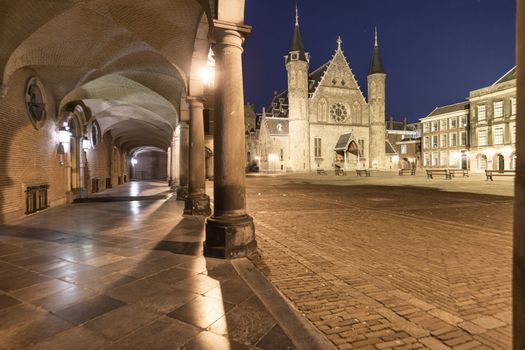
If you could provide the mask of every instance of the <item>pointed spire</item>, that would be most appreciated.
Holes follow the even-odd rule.
[[[336,41],[338,45],[338,46],[337,50],[340,51],[342,50],[342,40],[340,35],[339,34],[337,41]]]
[[[385,73],[381,58],[379,51],[378,41],[378,37],[377,26],[375,29],[375,39],[373,52],[369,68],[368,75],[370,75],[378,73],[385,74]]]
[[[295,22],[295,26],[299,26],[299,18],[298,5],[296,1],[296,13]]]
[[[303,40],[300,32],[299,23],[299,16],[298,7],[296,3],[295,27],[294,28],[293,36],[289,52],[287,59],[287,63],[292,60],[308,61],[304,46]]]

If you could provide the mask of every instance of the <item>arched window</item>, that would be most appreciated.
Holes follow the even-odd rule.
[[[97,122],[95,121],[93,121],[89,129],[89,134],[92,146],[92,148],[94,148],[100,143],[101,137],[100,128]]]
[[[487,169],[487,159],[486,155],[480,154],[479,154],[477,158],[478,158],[478,169],[483,170]]]

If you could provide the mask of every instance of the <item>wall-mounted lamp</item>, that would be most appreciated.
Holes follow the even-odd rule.
[[[215,81],[215,61],[213,52],[210,48],[206,65],[201,69],[200,74],[201,79],[205,86],[213,86]]]
[[[134,167],[138,162],[138,160],[136,158],[132,158],[131,161],[131,163]]]
[[[91,148],[91,143],[88,138],[84,137],[82,140],[82,147],[84,151],[89,151]]]
[[[59,129],[59,142],[64,144],[65,143],[69,143],[72,134],[69,131],[67,127],[64,126]]]

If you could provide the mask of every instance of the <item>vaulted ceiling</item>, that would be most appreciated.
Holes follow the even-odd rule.
[[[214,0],[84,0],[0,0],[0,76],[2,83],[9,88],[9,80],[13,73],[22,68],[33,70],[41,80],[59,108],[57,116],[67,104],[78,101],[91,110],[91,114],[99,123],[103,132],[111,132],[113,137],[122,145],[128,148],[147,146],[168,149],[174,127],[179,123],[179,110],[182,96],[187,95],[196,70],[206,59],[209,46],[208,40],[209,20],[215,11]]]

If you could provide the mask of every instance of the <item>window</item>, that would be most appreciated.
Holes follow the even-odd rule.
[[[486,121],[486,106],[484,105],[479,105],[478,107],[477,105],[478,122],[482,122]]]
[[[437,135],[433,135],[432,138],[432,148],[437,148],[438,146],[438,137]]]
[[[511,128],[511,139],[512,143],[516,143],[516,125],[512,125]]]
[[[332,118],[335,122],[342,123],[346,121],[348,116],[348,114],[346,106],[340,103],[336,103],[330,107],[330,114]]]
[[[478,132],[478,144],[479,146],[483,146],[487,145],[487,130],[481,130],[479,131]]]
[[[503,128],[501,127],[496,127],[494,130],[494,144],[499,145],[503,144],[504,143]]]
[[[447,120],[445,119],[446,120],[441,120],[440,123],[440,130],[447,130]]]
[[[464,131],[460,133],[460,146],[466,146],[467,144],[467,133]]]
[[[430,157],[428,153],[425,153],[424,156],[424,166],[427,167],[430,165]]]
[[[467,127],[467,116],[461,116],[460,119],[460,127]]]
[[[100,134],[100,129],[97,122],[93,122],[91,125],[90,131],[91,141],[92,147],[95,148],[99,143],[101,137]]]
[[[426,149],[430,148],[430,138],[431,137],[427,136],[425,137],[424,138],[424,149]]]
[[[438,158],[438,154],[437,152],[433,152],[432,155],[432,166],[438,166],[439,159]]]
[[[451,133],[450,136],[449,141],[450,139],[450,146],[452,147],[456,147],[457,145],[457,133]]]
[[[320,157],[322,156],[321,149],[321,138],[315,138],[314,141],[314,150],[315,157]]]
[[[499,118],[503,117],[503,101],[496,101],[498,102],[494,102],[494,118]]]
[[[280,161],[283,161],[284,159],[284,153],[283,149],[280,149]]]
[[[402,144],[401,147],[401,154],[407,154],[407,146],[406,144]]]
[[[360,158],[365,156],[364,149],[365,151],[365,141],[361,139],[359,140],[358,141],[358,150]]]
[[[516,98],[512,97],[514,98],[511,98],[511,116],[515,116],[517,111],[517,107]]]
[[[35,128],[35,129],[39,129],[43,125],[46,114],[46,103],[43,92],[44,88],[42,84],[36,77],[31,77],[28,81],[26,85],[25,92],[25,101],[26,107],[30,120]]]
[[[442,148],[446,148],[447,146],[447,134],[441,134],[440,147]]]
[[[488,169],[487,168],[487,159],[485,155],[480,155],[478,159],[478,168],[482,170]]]
[[[429,124],[428,122],[424,123],[423,124],[423,131],[424,133],[428,133],[430,129]]]
[[[210,114],[210,110],[208,109],[204,109],[203,112],[204,127],[204,131],[205,135],[211,135],[210,122],[211,124]]]
[[[447,166],[448,161],[447,152],[442,151],[441,153],[440,151],[440,165],[444,167]]]
[[[455,117],[449,119],[449,125],[450,129],[454,129],[457,128],[457,118]]]
[[[435,121],[433,122],[432,123],[432,132],[435,132],[439,130],[438,123],[439,122]]]

